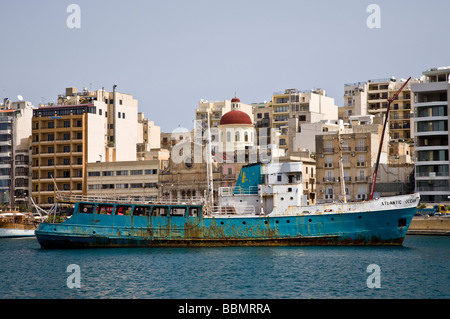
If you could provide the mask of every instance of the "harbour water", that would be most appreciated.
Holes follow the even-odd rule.
[[[247,247],[203,248],[127,248],[60,250],[42,250],[35,238],[1,239],[0,244],[0,299],[144,299],[305,299],[313,298],[324,299],[379,299],[450,299],[450,236],[420,236],[407,235],[402,247]],[[369,265],[376,265],[378,271],[373,270]],[[373,286],[377,281],[379,288]]]

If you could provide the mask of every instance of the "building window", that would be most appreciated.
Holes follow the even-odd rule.
[[[128,170],[118,170],[120,171],[116,171],[116,176],[127,176],[128,174]]]
[[[132,170],[130,171],[131,175],[142,175],[143,173],[143,171],[141,170]]]
[[[91,177],[100,176],[100,171],[91,171],[93,172],[88,172],[88,176],[93,176]]]
[[[114,176],[114,171],[103,171],[102,174],[104,176]]]
[[[126,189],[128,188],[128,184],[116,184],[116,189]]]

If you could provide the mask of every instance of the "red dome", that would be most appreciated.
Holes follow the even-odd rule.
[[[240,102],[240,99],[236,97],[235,97],[230,101],[233,102]]]
[[[223,115],[220,121],[220,125],[235,124],[242,124],[251,125],[253,124],[251,119],[249,115],[244,112],[237,110],[232,110]]]

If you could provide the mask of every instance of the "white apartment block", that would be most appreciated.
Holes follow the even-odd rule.
[[[416,191],[420,193],[422,202],[438,203],[445,202],[450,202],[449,147],[450,136],[449,129],[449,108],[450,86],[450,66],[444,67],[434,68],[424,72],[425,79],[424,83],[412,84],[412,91],[414,95],[414,109],[415,113],[414,120],[416,129],[415,132],[415,185]]]
[[[17,205],[26,203],[30,192],[30,150],[31,120],[34,106],[33,108],[31,102],[23,101],[12,102],[8,99],[4,99],[4,103],[0,105],[0,203],[10,205],[12,209]]]

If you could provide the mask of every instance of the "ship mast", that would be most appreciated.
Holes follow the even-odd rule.
[[[345,179],[343,163],[342,148],[340,134],[340,127],[338,127],[338,150],[339,162],[340,174],[341,194],[343,203],[347,203],[346,197],[345,184]]]
[[[208,172],[207,172],[208,194],[208,205],[211,211],[214,205],[213,188],[213,180],[212,161],[211,140],[210,116],[209,112],[208,111],[207,118],[208,137],[207,146],[207,151],[208,155],[206,159],[207,163],[207,168]]]
[[[386,126],[388,121],[390,106],[393,100],[395,100],[400,92],[402,91],[411,78],[412,77],[409,77],[406,82],[402,85],[400,89],[395,93],[393,97],[392,97],[387,100],[388,102],[385,119],[384,120],[384,124],[382,132],[380,139],[380,143],[378,151],[376,163],[374,171],[372,178],[372,183],[371,192],[368,200],[372,200],[373,198],[375,187],[378,169],[380,158],[385,132]]]

